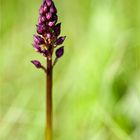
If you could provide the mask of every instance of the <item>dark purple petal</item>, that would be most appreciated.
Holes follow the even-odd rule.
[[[64,41],[66,37],[67,36],[64,36],[60,37],[56,40],[55,45],[61,45]]]
[[[57,36],[59,36],[61,31],[61,23],[58,23],[54,28],[54,34]]]
[[[37,60],[33,60],[30,62],[34,64],[36,68],[42,68],[42,67],[41,63]]]
[[[35,44],[40,45],[45,43],[44,39],[40,36],[34,35],[34,40]]]
[[[60,58],[64,53],[64,46],[63,46],[59,48],[58,48],[55,53],[57,58]]]

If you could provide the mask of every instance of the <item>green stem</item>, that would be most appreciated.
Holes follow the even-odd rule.
[[[52,132],[53,134],[52,129],[53,129],[52,126],[52,120],[53,116],[52,112],[53,114],[52,107],[53,109],[52,104],[52,94],[53,78],[52,64],[52,60],[51,60],[47,58],[47,66],[46,81],[46,124],[47,122],[46,126],[47,124],[46,133],[46,140],[52,140]]]

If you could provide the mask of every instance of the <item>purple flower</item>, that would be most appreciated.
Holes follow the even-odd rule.
[[[64,46],[63,46],[59,48],[58,48],[55,53],[57,58],[63,57],[62,56],[64,53]]]
[[[42,36],[39,38],[40,37],[35,37],[34,41],[36,45],[37,44],[43,44],[48,47],[45,48],[51,47],[49,46],[53,47],[56,47],[57,45],[61,45],[64,41],[65,39],[65,35],[64,37],[60,37],[58,38],[59,34],[60,36],[61,28],[61,23],[56,24],[58,19],[57,12],[57,10],[53,1],[51,0],[43,0],[43,3],[40,7],[39,11],[40,15],[38,20],[37,31],[38,34]],[[44,38],[44,42],[43,40]],[[53,44],[54,46],[52,46]],[[49,50],[51,50],[50,48]]]
[[[42,68],[42,67],[41,63],[37,60],[33,60],[30,62],[34,64],[36,68]]]
[[[60,37],[56,40],[55,45],[58,46],[56,45],[61,45],[64,41],[66,37],[67,36],[64,36]]]

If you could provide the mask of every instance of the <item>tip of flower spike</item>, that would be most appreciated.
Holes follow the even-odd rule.
[[[42,68],[42,67],[41,63],[37,60],[32,60],[31,63],[33,63],[36,68]]]
[[[52,2],[52,0],[45,0],[45,1],[47,5],[47,6],[51,6]]]
[[[55,53],[57,58],[63,57],[62,56],[64,53],[64,46],[63,46],[59,48],[58,48]]]

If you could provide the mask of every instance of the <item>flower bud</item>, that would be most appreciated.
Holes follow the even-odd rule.
[[[41,63],[37,60],[33,60],[30,62],[34,64],[36,68],[42,68],[42,67]]]
[[[57,36],[59,36],[61,31],[61,23],[58,23],[54,28],[54,34]]]
[[[48,26],[51,27],[53,27],[55,25],[56,21],[50,21],[49,23],[48,21]]]
[[[55,53],[57,58],[63,57],[62,56],[64,53],[64,46],[63,46],[59,48],[58,48]]]
[[[45,24],[40,24],[35,26],[37,26],[37,33],[39,34],[43,34],[45,32],[46,28]]]
[[[38,20],[38,24],[42,24],[41,18],[39,16]]]
[[[67,36],[64,36],[60,37],[56,40],[55,45],[61,45],[64,41],[66,37]]]
[[[39,12],[41,15],[44,14],[44,8],[43,10],[44,6],[42,4],[39,10]]]
[[[52,13],[50,12],[46,14],[46,19],[49,20],[52,18]]]
[[[51,5],[50,10],[51,13],[57,13],[57,10],[55,6],[53,5]]]
[[[44,16],[40,16],[38,20],[38,23],[41,24],[45,22],[46,21],[46,17]]]
[[[41,16],[41,21],[44,22],[46,21],[46,17],[45,16]]]
[[[46,4],[45,4],[43,8],[44,14],[48,11],[48,8]]]
[[[40,45],[45,43],[43,38],[40,36],[34,35],[34,40],[35,44]]]
[[[47,7],[48,5],[50,7],[52,3],[52,0],[46,0]]]

